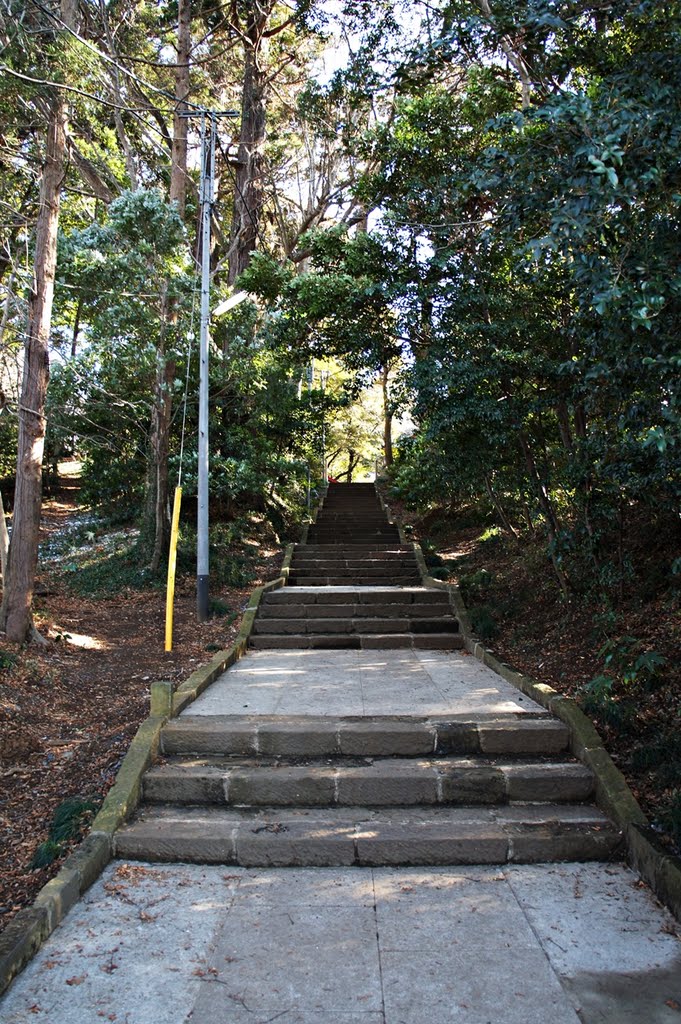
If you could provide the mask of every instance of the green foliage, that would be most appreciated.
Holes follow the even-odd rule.
[[[49,830],[48,839],[38,846],[30,864],[30,870],[35,870],[48,866],[62,854],[65,845],[71,840],[81,836],[96,810],[96,804],[89,800],[77,797],[71,797],[62,802],[55,811]]]
[[[17,661],[17,655],[4,651],[0,651],[0,672],[9,671],[13,668]]]
[[[604,670],[581,688],[580,699],[585,711],[603,722],[621,731],[630,730],[636,718],[637,697],[659,686],[663,681],[661,671],[667,663],[665,658],[657,652],[643,649],[640,641],[633,637],[627,636],[608,640],[599,651],[599,655],[603,660]]]
[[[672,793],[660,818],[660,822],[664,827],[668,829],[674,840],[677,850],[681,850],[681,789],[675,789]]]
[[[67,585],[72,592],[80,596],[90,598],[114,596],[129,589],[158,589],[164,586],[165,580],[164,572],[153,574],[142,562],[134,542],[121,550],[110,553],[97,552],[83,560],[79,559],[65,564],[64,569]]]
[[[474,605],[469,609],[471,624],[474,632],[480,639],[485,640],[492,639],[498,634],[498,624],[495,619],[493,611],[488,605]]]

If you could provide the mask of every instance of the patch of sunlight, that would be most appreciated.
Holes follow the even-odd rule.
[[[98,639],[92,636],[71,632],[65,632],[63,635],[69,645],[75,646],[82,649],[93,650],[106,650],[110,649],[110,645],[104,641]]]
[[[77,460],[71,460],[67,461],[61,462],[58,465],[58,470],[61,477],[80,477],[82,470],[82,462]]]
[[[247,668],[242,671],[249,675],[302,675],[307,674],[307,670],[284,669],[258,668]]]

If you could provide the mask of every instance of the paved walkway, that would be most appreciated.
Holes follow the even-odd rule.
[[[468,654],[433,651],[275,650],[252,652],[225,673],[196,701],[186,709],[185,715],[312,715],[345,716],[397,715],[458,715],[545,712],[541,707]]]
[[[499,868],[414,869],[268,869],[113,864],[62,924],[0,1004],[3,1024],[94,1024],[104,1019],[122,1024],[388,1024],[620,1024],[677,1024],[681,1016],[681,947],[672,922],[625,867],[597,865],[540,865]]]
[[[132,1024],[456,1024],[681,1024],[681,949],[676,924],[628,869],[616,864],[569,864],[434,868],[271,868],[113,863],[69,915],[0,1002],[2,1024],[95,1024],[102,1020]],[[372,715],[410,713],[459,715],[533,714],[538,706],[469,656],[429,651],[254,651],[228,671],[188,709],[188,715]]]

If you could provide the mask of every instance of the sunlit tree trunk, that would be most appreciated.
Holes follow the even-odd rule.
[[[148,475],[149,494],[147,503],[148,513],[147,532],[153,539],[150,567],[155,573],[160,567],[168,546],[170,530],[169,479],[170,430],[172,417],[172,399],[176,362],[168,356],[168,333],[177,318],[175,303],[164,287],[161,305],[161,330],[157,353],[149,458],[151,462]],[[191,0],[179,0],[178,13],[177,56],[175,75],[175,94],[177,102],[174,116],[169,199],[176,204],[180,217],[185,218],[187,189],[188,120],[179,115],[185,110],[190,88],[191,28]]]
[[[185,218],[187,183],[188,119],[180,115],[187,110],[186,102],[190,89],[191,23],[191,0],[179,0],[178,13],[177,56],[175,75],[175,88],[176,106],[174,116],[171,161],[170,200],[176,203],[181,217]]]
[[[231,285],[249,264],[251,254],[256,247],[264,200],[264,147],[266,135],[266,109],[269,79],[266,57],[267,41],[264,34],[274,4],[249,0],[244,29],[244,72],[241,111],[241,126],[235,173],[235,194],[230,243],[228,280]]]
[[[393,418],[390,405],[388,385],[389,381],[389,366],[386,364],[383,368],[381,374],[381,383],[383,407],[384,442],[383,446],[385,465],[388,470],[392,465],[394,460],[392,434],[392,422]]]
[[[30,296],[27,332],[25,341],[22,390],[19,408],[19,433],[12,535],[8,555],[2,606],[0,610],[0,628],[4,628],[9,640],[21,643],[35,634],[31,610],[38,556],[42,485],[42,466],[46,427],[45,406],[49,375],[49,343],[57,254],[57,235],[60,206],[60,194],[65,168],[67,106],[65,92],[55,89],[50,101],[45,156],[40,192],[40,204],[36,227],[33,283]],[[67,27],[76,28],[77,3],[73,0],[61,0],[61,19]]]

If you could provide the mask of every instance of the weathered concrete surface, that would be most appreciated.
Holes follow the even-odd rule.
[[[227,671],[183,713],[194,715],[319,715],[321,708],[327,716],[408,715],[445,715],[455,708],[458,714],[539,712],[545,710],[469,654],[454,652],[398,650],[288,650],[251,652]]]
[[[265,1024],[273,1021],[297,1024],[548,1024],[678,1024],[681,1014],[681,946],[673,921],[626,867],[600,865],[527,866],[415,869],[260,869],[112,864],[61,924],[0,1003],[2,1024],[95,1024],[100,1020],[131,1024]]]

